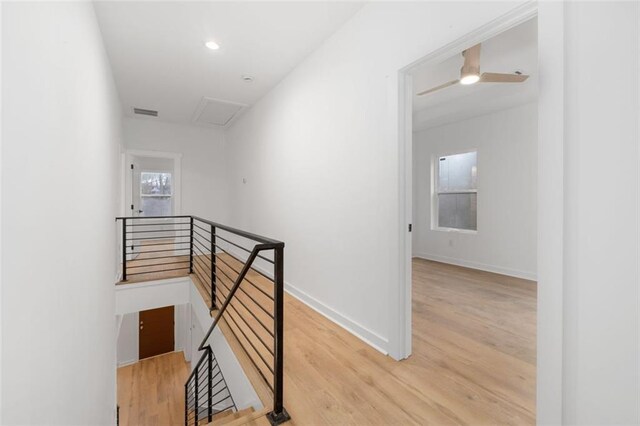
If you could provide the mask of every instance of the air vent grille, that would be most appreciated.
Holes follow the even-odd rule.
[[[158,115],[158,111],[154,110],[145,109],[133,107],[133,112],[136,114],[150,116],[157,117]]]

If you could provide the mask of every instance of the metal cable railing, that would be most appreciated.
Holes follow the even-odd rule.
[[[215,415],[230,410],[238,410],[213,352],[208,345],[185,384],[185,425],[196,425],[206,424],[212,422]]]
[[[164,278],[170,271],[172,275],[187,274],[190,269],[190,253],[191,239],[190,216],[172,216],[170,217],[122,217],[116,219],[122,222],[121,236],[122,254],[122,268],[121,277],[122,281],[152,279],[156,277]]]
[[[218,409],[207,400],[203,406],[197,402],[201,396],[193,382],[199,377],[198,368],[207,368],[207,357],[215,358],[208,342],[213,330],[223,320],[251,364],[273,395],[273,409],[267,416],[272,425],[284,423],[290,418],[283,405],[283,336],[284,289],[283,268],[284,243],[213,222],[194,216],[117,218],[122,224],[122,277],[123,281],[157,279],[190,274],[193,280],[206,294],[214,320],[199,347],[204,352],[185,387],[186,404],[185,409],[185,424],[195,424],[216,414]]]

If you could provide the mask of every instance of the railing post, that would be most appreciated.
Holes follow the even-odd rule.
[[[189,384],[188,380],[185,384],[185,426],[188,426],[188,382]]]
[[[126,238],[127,232],[126,234],[127,219],[123,217],[122,224],[122,281],[126,281],[127,277],[126,263],[127,261],[127,242]]]
[[[275,286],[274,309],[274,326],[275,330],[274,353],[274,408],[272,412],[268,413],[267,417],[272,425],[278,425],[291,419],[283,405],[283,372],[284,356],[283,352],[284,322],[284,280],[283,276],[284,272],[284,243],[274,249],[274,282]]]
[[[199,415],[199,405],[198,390],[199,386],[198,379],[198,373],[197,369],[199,368],[199,364],[196,364],[196,368],[196,372],[194,376],[194,380],[195,386],[194,391],[194,395],[195,401],[194,399],[195,414],[194,425],[198,425]]]
[[[194,242],[194,220],[192,215],[190,218],[190,258],[189,269],[189,273],[193,273],[193,260],[194,246],[193,248]]]
[[[212,422],[213,411],[212,390],[212,371],[213,367],[212,358],[212,351],[211,347],[208,347],[208,405],[208,422]]]
[[[216,278],[217,273],[216,266],[216,230],[215,226],[211,225],[211,308],[212,310],[216,308]]]

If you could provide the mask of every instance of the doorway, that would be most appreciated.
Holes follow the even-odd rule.
[[[134,260],[144,248],[146,237],[153,238],[166,235],[168,245],[175,237],[175,225],[171,224],[172,220],[161,218],[167,216],[179,216],[181,212],[181,154],[177,153],[152,151],[129,150],[124,154],[123,169],[123,179],[124,187],[122,204],[124,208],[123,215],[129,217],[156,217],[153,233],[142,232],[147,228],[140,226],[141,221],[130,221],[130,231],[136,232],[136,238],[130,241],[126,246],[127,260]],[[167,222],[166,226],[161,224]]]
[[[174,215],[176,210],[175,201],[175,178],[174,163],[173,159],[136,155],[131,155],[128,167],[128,180],[130,189],[129,206],[130,217],[169,216]]]
[[[500,31],[483,29],[476,37],[469,36],[455,46],[449,46],[404,70],[406,96],[403,131],[406,142],[404,179],[406,191],[405,217],[411,225],[407,239],[402,234],[408,291],[404,306],[405,356],[413,352],[419,359],[436,360],[440,355],[446,359],[448,368],[442,377],[448,388],[482,419],[498,423],[536,423],[537,221],[538,144],[537,21],[535,14],[522,13],[518,18],[506,21]],[[487,412],[485,404],[472,402],[483,399],[500,401]],[[466,400],[466,391],[475,387],[474,400]],[[469,74],[476,75],[469,85],[465,77]]]
[[[174,331],[174,306],[169,306],[139,312],[139,359],[147,358],[174,351],[175,346]]]

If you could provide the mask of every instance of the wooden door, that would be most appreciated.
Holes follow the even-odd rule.
[[[139,358],[142,359],[174,351],[174,305],[162,308],[140,311],[139,316]]]

